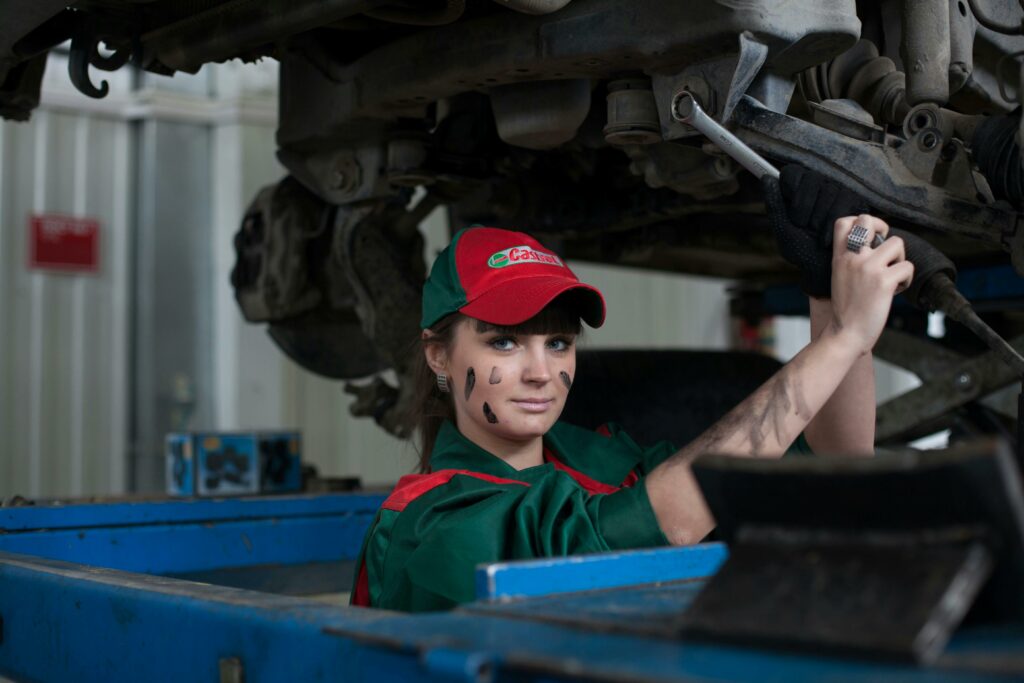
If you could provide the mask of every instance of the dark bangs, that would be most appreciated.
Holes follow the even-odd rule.
[[[557,298],[539,313],[525,322],[511,326],[504,326],[496,325],[475,319],[475,330],[480,334],[492,332],[508,336],[566,334],[579,335],[582,331],[582,325],[577,307],[572,305],[572,301],[564,295]]]

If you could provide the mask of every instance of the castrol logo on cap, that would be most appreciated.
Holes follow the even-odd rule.
[[[556,255],[536,250],[525,245],[510,248],[495,253],[490,256],[486,264],[492,268],[502,268],[507,266],[523,264],[544,264],[562,267],[563,263]]]

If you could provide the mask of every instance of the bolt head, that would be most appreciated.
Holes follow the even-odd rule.
[[[967,390],[971,388],[973,384],[973,377],[968,373],[964,372],[959,374],[958,374],[954,380],[954,384],[958,390]]]

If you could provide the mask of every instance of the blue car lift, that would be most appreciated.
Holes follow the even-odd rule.
[[[478,601],[451,612],[414,615],[330,604],[299,596],[348,590],[361,539],[383,498],[375,494],[328,494],[225,500],[166,501],[0,508],[0,675],[22,681],[310,681],[544,681],[567,680],[634,681],[710,680],[729,681],[986,681],[1024,678],[1024,624],[961,629],[935,664],[928,667],[738,647],[666,637],[657,627],[678,617],[726,558],[728,550],[719,544],[491,565],[478,569]]]

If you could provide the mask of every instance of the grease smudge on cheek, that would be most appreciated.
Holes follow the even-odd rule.
[[[473,390],[475,386],[475,371],[473,368],[469,368],[467,372],[466,383],[464,394],[465,394],[465,400],[468,401]]]
[[[493,367],[489,379],[489,384],[493,385],[498,384],[502,381],[502,377],[500,372],[497,367]]]
[[[499,420],[487,402],[483,403],[483,411],[488,423],[493,424],[497,424]]]
[[[560,371],[559,375],[563,383],[567,389],[571,389],[572,383],[572,379],[569,374],[565,371]]]

